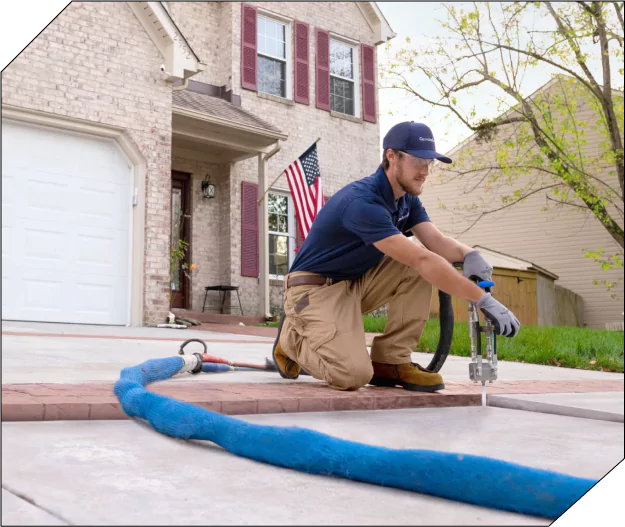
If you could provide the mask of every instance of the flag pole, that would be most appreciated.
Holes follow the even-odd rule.
[[[261,202],[264,198],[267,193],[275,183],[284,173],[284,171],[282,171],[277,178],[275,178],[273,182],[269,185],[261,197],[257,200],[257,204],[260,204]],[[318,143],[321,139],[321,137],[318,137],[316,141],[312,144],[314,144]]]

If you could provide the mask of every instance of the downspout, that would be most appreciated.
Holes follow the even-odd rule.
[[[259,194],[261,197],[259,200],[259,260],[260,267],[259,272],[262,309],[265,319],[269,319],[272,317],[270,307],[270,292],[268,268],[269,264],[268,239],[268,205],[265,197],[268,190],[267,169],[267,161],[281,150],[281,143],[279,139],[272,150],[267,153],[259,153],[259,161],[258,165],[259,169],[258,179],[259,183]]]
[[[172,90],[175,91],[179,91],[187,89],[189,82],[189,78],[184,78],[182,84],[178,86],[172,86]]]

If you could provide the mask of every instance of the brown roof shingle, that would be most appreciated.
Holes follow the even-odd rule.
[[[176,107],[195,111],[231,121],[238,124],[255,127],[278,133],[283,133],[279,129],[267,122],[261,119],[250,112],[232,104],[223,99],[186,90],[173,91],[173,106]]]

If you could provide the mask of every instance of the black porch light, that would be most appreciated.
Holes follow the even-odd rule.
[[[201,184],[202,192],[205,199],[215,198],[216,194],[216,186],[211,180],[210,174],[207,174]]]

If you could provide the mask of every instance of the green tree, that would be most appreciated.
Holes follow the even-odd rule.
[[[473,214],[469,228],[486,215],[514,205],[537,193],[546,194],[547,206],[568,207],[593,216],[600,222],[616,243],[611,249],[590,248],[586,255],[600,262],[603,268],[623,267],[623,80],[623,2],[576,2],[572,3],[530,2],[499,3],[475,2],[471,4],[445,4],[444,36],[420,35],[418,41],[427,43],[415,48],[410,39],[381,67],[382,87],[404,91],[422,101],[443,109],[474,132],[476,148],[487,146],[494,155],[481,156],[471,147],[465,148],[450,170],[452,177],[467,180],[473,178],[483,197],[482,203],[465,204],[463,208]],[[491,119],[472,103],[475,92],[487,88],[492,92],[497,104],[497,117]],[[527,73],[533,71],[553,80],[544,89],[528,94]],[[601,137],[599,150],[588,147],[588,135],[592,129]],[[584,107],[587,118],[579,119],[578,109]]]

